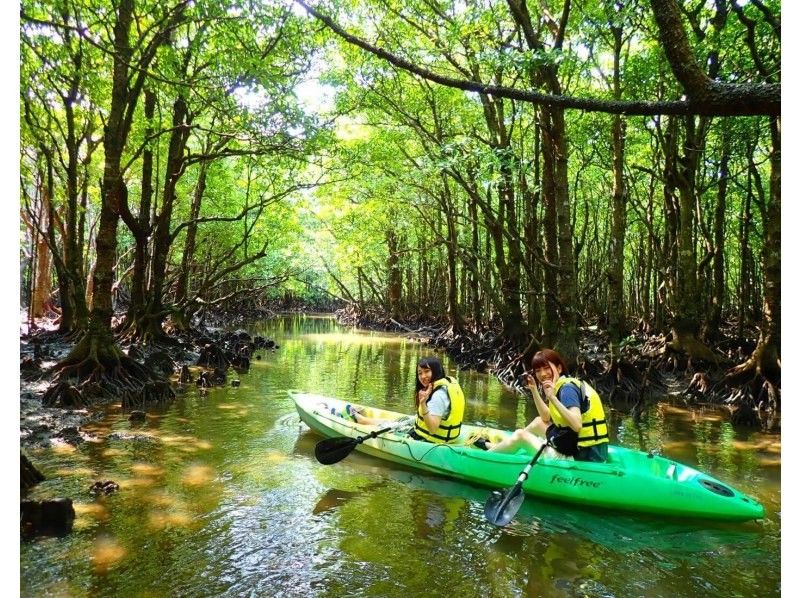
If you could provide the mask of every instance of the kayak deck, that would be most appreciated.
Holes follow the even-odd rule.
[[[741,521],[764,518],[764,508],[758,501],[693,468],[665,458],[610,444],[608,461],[604,463],[576,461],[547,449],[533,468],[523,486],[524,493],[554,500],[621,510],[706,519]],[[434,444],[409,438],[408,431],[413,424],[408,415],[313,394],[290,392],[301,419],[313,430],[326,438],[340,436],[358,438],[383,427],[356,423],[345,412],[349,403],[365,416],[395,422],[404,417],[409,423],[397,429],[363,441],[355,449],[373,456],[441,475],[493,488],[503,488],[513,485],[532,455],[523,451],[514,454],[485,451],[462,442],[475,431],[495,442],[509,436],[511,432],[481,426],[463,425],[459,444]]]

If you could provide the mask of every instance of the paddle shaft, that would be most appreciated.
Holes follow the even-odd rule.
[[[396,426],[390,426],[392,427],[387,427],[380,430],[374,431],[364,436],[358,437],[356,440],[356,444],[362,443],[364,441],[371,438],[374,438],[381,434],[394,430]]]
[[[527,478],[530,470],[535,464],[547,446],[545,442],[539,449],[532,459],[521,472],[518,477],[517,481],[513,487],[508,491],[507,491],[503,500],[497,510],[497,514],[501,513],[508,503],[517,493],[521,488],[522,485]]]
[[[519,484],[523,483],[528,477],[529,471],[538,460],[541,455],[548,445],[546,441],[539,449],[533,458],[526,466],[522,471],[519,476],[517,482]]]

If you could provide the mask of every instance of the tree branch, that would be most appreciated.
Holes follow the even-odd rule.
[[[649,0],[656,22],[660,41],[674,75],[686,93],[688,101],[707,107],[702,111],[695,114],[727,116],[749,114],[754,115],[758,114],[779,116],[780,112],[780,84],[766,83],[768,84],[726,83],[711,80],[697,63],[686,35],[679,7],[675,0]],[[740,104],[742,111],[735,114],[728,111],[736,103]]]
[[[780,85],[741,85],[714,83],[710,85],[714,93],[699,98],[691,96],[686,100],[676,101],[627,101],[601,100],[540,93],[501,86],[485,84],[470,80],[456,79],[429,71],[406,59],[389,52],[347,32],[330,18],[310,6],[303,0],[294,0],[344,40],[369,52],[404,70],[436,83],[449,87],[542,105],[604,113],[634,115],[656,115],[660,114],[726,116],[780,115]],[[651,0],[653,5],[661,5],[660,0]],[[681,34],[686,38],[681,25]],[[675,4],[666,0],[664,4]]]

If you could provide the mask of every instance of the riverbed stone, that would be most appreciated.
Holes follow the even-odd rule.
[[[127,419],[132,423],[142,423],[146,421],[146,412],[139,410],[132,410]]]
[[[96,495],[108,495],[113,493],[119,490],[119,485],[115,482],[111,480],[107,480],[103,481],[97,480],[99,481],[95,481],[89,489],[89,493]]]
[[[55,498],[55,499],[39,501],[23,500],[20,504],[20,519],[21,535],[26,538],[32,538],[38,536],[62,536],[71,532],[75,516],[72,500],[68,498]]]
[[[24,454],[20,453],[21,459],[21,470],[20,474],[21,490],[28,490],[40,482],[45,480],[44,476],[31,462]]]

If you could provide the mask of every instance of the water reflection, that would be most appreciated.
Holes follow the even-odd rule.
[[[48,478],[30,494],[34,498],[75,497],[76,525],[71,536],[21,544],[21,595],[161,595],[412,596],[432,592],[430,571],[436,571],[438,587],[467,596],[696,596],[713,591],[731,595],[766,595],[779,593],[780,503],[780,438],[735,430],[714,412],[694,413],[668,404],[651,407],[637,423],[621,411],[609,413],[615,443],[659,452],[700,468],[763,500],[769,516],[763,524],[736,526],[692,523],[578,508],[527,497],[514,522],[502,530],[487,523],[482,514],[489,490],[416,472],[357,453],[330,467],[318,464],[312,454],[318,438],[301,423],[286,392],[294,388],[405,412],[411,411],[416,361],[433,351],[398,335],[350,330],[328,318],[297,315],[255,325],[249,331],[275,339],[281,349],[261,352],[237,389],[216,388],[203,395],[190,384],[172,405],[150,412],[143,426],[133,427],[118,409],[111,409],[107,418],[86,427],[98,441],[31,451],[32,459]],[[445,369],[458,376],[467,396],[467,420],[510,429],[528,423],[535,415],[531,402],[505,389],[490,376],[460,371],[443,355]],[[90,497],[88,487],[98,479],[118,481],[121,489],[112,496]]]
[[[312,510],[312,514],[318,515],[334,509],[346,502],[359,495],[359,492],[348,491],[331,488],[324,493],[317,502]]]

